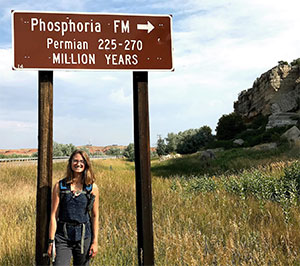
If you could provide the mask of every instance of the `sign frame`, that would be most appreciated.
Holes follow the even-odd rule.
[[[151,14],[145,14],[123,13],[112,13],[90,12],[74,12],[52,11],[45,11],[15,10],[11,10],[12,28],[12,43],[13,57],[12,68],[13,70],[28,71],[36,70],[41,71],[149,71],[153,72],[160,71],[167,72],[174,71],[173,49],[173,39],[172,35],[173,27],[173,15]],[[168,59],[171,63],[171,66],[167,68],[144,68],[134,67],[118,68],[114,67],[100,68],[75,68],[69,67],[71,68],[57,67],[58,68],[52,67],[25,67],[23,68],[15,66],[16,53],[15,48],[15,31],[14,14],[18,13],[32,14],[46,14],[69,15],[85,15],[98,16],[96,15],[103,16],[127,16],[141,18],[145,17],[150,18],[148,17],[158,18],[162,17],[169,18],[170,22],[170,55]]]
[[[124,14],[84,12],[24,11],[12,11],[12,26],[13,70],[23,70],[27,71],[38,70],[39,74],[39,121],[38,125],[39,135],[38,141],[39,149],[37,185],[37,201],[43,203],[37,205],[37,217],[43,217],[43,220],[39,219],[36,220],[36,264],[50,265],[49,259],[45,253],[47,245],[49,220],[51,207],[52,168],[53,120],[53,71],[133,71],[134,136],[136,179],[137,245],[138,265],[154,265],[153,225],[152,216],[152,195],[151,180],[149,115],[148,92],[148,71],[174,71],[173,60],[172,19],[172,15],[140,14]],[[74,15],[78,14],[83,15],[96,15],[138,17],[146,18],[153,17],[168,18],[171,20],[166,23],[161,21],[156,21],[161,29],[161,36],[155,35],[151,38],[160,45],[167,43],[167,48],[161,49],[168,53],[164,68],[143,68],[139,67],[129,68],[63,68],[33,67],[17,68],[14,66],[15,62],[14,14],[18,12],[28,14],[47,14]],[[149,26],[149,20],[147,29],[144,22],[135,22],[136,26],[136,30],[147,30],[149,34],[153,29],[153,25]],[[30,48],[21,57],[32,60],[29,51],[34,54],[34,58],[38,58],[41,54]],[[73,26],[75,19],[71,22],[70,18],[66,17],[69,21],[69,27]],[[30,22],[20,17],[21,23],[29,24]],[[53,29],[54,22],[52,20],[52,28],[49,28],[50,23],[48,19],[47,30]],[[61,34],[63,37],[63,22],[56,21],[61,24]],[[90,21],[85,23],[90,23],[90,27],[95,23],[90,17]],[[31,21],[31,31],[34,31],[32,19],[27,17]],[[46,31],[46,26],[41,26],[40,31]],[[157,61],[166,59],[162,56],[156,58]],[[84,23],[77,20],[77,26]],[[101,33],[100,27],[98,28],[97,33]],[[46,24],[41,19],[40,24]],[[113,25],[116,25],[116,21],[120,20],[114,20]],[[166,38],[161,41],[160,36]],[[116,33],[116,27],[114,27],[114,33]],[[85,33],[89,32],[85,27]],[[21,34],[22,37],[22,30],[18,29]],[[41,60],[46,60],[42,56]],[[75,28],[71,28],[76,32]],[[36,65],[36,61],[32,61]]]

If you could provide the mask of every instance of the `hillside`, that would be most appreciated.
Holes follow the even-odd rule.
[[[38,151],[38,149],[35,149],[29,148],[27,149],[0,149],[0,155],[8,155],[6,156],[15,155],[13,154],[18,155],[30,156]],[[126,146],[112,145],[108,145],[110,146],[79,146],[77,147],[78,149],[83,148],[83,147],[88,149],[90,152],[92,154],[101,152],[104,153],[108,150],[112,148],[126,149]]]
[[[37,152],[37,149],[33,149],[27,148],[29,149],[0,149],[0,154],[3,155],[8,155],[6,156],[13,155],[21,155],[30,156],[34,153]]]

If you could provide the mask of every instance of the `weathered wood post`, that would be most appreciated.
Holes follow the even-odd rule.
[[[38,89],[39,87],[38,99],[38,166],[36,208],[36,265],[50,265],[49,258],[43,255],[47,252],[48,243],[47,245],[49,223],[51,208],[52,171],[53,138],[53,71],[39,71]]]
[[[136,188],[136,198],[137,220],[138,255],[138,261],[139,265],[154,265],[153,229],[152,220],[152,200],[151,183],[150,160],[150,148],[149,125],[148,94],[148,72],[133,72],[133,94],[134,104],[133,102],[134,110],[134,135],[135,157]]]

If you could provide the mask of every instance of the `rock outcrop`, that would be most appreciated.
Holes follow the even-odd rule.
[[[295,142],[300,141],[300,130],[295,126],[294,126],[288,130],[283,134],[282,133],[282,137],[286,138],[287,140],[291,142]]]
[[[246,121],[250,121],[257,116],[261,114],[269,117],[269,122],[267,126],[269,128],[277,126],[288,125],[296,125],[300,118],[300,66],[298,62],[291,65],[285,62],[279,62],[278,66],[275,67],[263,74],[254,82],[252,88],[243,91],[239,94],[238,99],[234,104],[234,111],[244,117]]]

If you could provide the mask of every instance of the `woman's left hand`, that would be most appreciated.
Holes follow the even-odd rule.
[[[94,243],[92,243],[92,244],[89,251],[89,256],[92,258],[94,258],[96,255],[98,251],[98,245]]]

